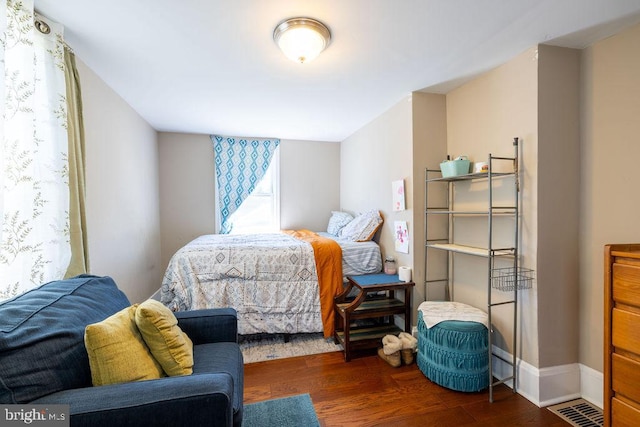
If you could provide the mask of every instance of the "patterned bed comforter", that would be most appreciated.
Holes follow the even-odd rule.
[[[238,334],[271,333],[298,333],[323,331],[316,268],[313,249],[310,244],[283,233],[250,235],[208,235],[200,236],[176,252],[170,261],[161,286],[161,301],[173,311],[219,307],[234,307],[238,313]]]

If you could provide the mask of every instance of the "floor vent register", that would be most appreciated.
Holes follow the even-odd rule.
[[[578,427],[603,427],[603,417],[602,410],[582,398],[547,407],[548,409],[572,425]]]

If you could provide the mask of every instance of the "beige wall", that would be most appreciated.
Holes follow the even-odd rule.
[[[160,260],[160,241],[157,133],[134,110],[79,59],[78,66],[82,88],[86,142],[86,174],[87,220],[91,274],[111,276],[132,302],[139,302],[152,295],[159,286],[164,269]]]
[[[160,218],[162,234],[162,259],[163,271],[174,253],[182,246],[199,235],[215,233],[215,190],[214,179],[215,173],[212,143],[209,136],[201,134],[160,133],[158,138],[160,174]],[[280,163],[281,229],[306,228],[315,231],[325,231],[331,211],[339,208],[340,152],[338,143],[282,140],[280,146]]]
[[[281,229],[298,229],[305,228],[315,231],[326,231],[328,223],[332,210],[340,210],[340,143],[302,141],[282,140],[280,156]]]
[[[537,195],[538,205],[537,275],[539,347],[540,367],[558,366],[578,362],[579,358],[579,265],[579,185],[580,169],[579,100],[580,50],[540,45],[539,49],[538,72],[538,191]]]
[[[519,328],[522,358],[535,366],[543,367],[575,362],[576,345],[579,350],[579,363],[602,372],[602,266],[603,246],[607,243],[640,241],[640,231],[635,225],[640,201],[635,195],[635,163],[640,154],[640,146],[634,143],[640,133],[640,59],[637,48],[640,43],[640,25],[635,27],[599,43],[581,52],[547,46],[530,49],[515,59],[448,94],[446,98],[448,152],[453,155],[466,154],[473,158],[482,158],[488,152],[510,154],[509,142],[513,136],[519,136],[523,144],[522,201],[524,210],[521,245],[525,266],[536,270],[537,278],[532,289],[521,294],[522,323]],[[413,160],[415,177],[423,166],[419,151],[415,150]],[[414,206],[421,203],[422,190],[415,185]],[[377,120],[391,125],[393,114],[386,113]],[[421,227],[415,226],[414,242],[422,238]],[[353,155],[343,148],[343,164]],[[465,296],[475,301],[483,297],[472,292]],[[420,275],[420,257],[416,257],[415,274]],[[343,205],[351,195],[344,190]],[[576,75],[580,75],[580,87],[576,86]],[[579,272],[579,282],[576,287],[576,267]],[[576,118],[576,104],[580,114]],[[414,134],[414,141],[422,140]]]
[[[537,209],[536,194],[537,148],[538,142],[537,97],[537,48],[531,48],[512,60],[447,94],[447,122],[448,152],[451,156],[466,155],[473,161],[486,161],[489,153],[498,156],[513,156],[514,150],[512,143],[514,136],[521,140],[522,171],[521,192],[522,203],[521,252],[521,265],[536,270]],[[458,254],[455,263],[455,299],[482,308],[486,308],[487,294],[487,262],[483,259]],[[517,356],[538,367],[537,292],[535,288],[520,293],[518,338],[519,348]],[[512,307],[508,305],[493,310],[496,333],[505,340],[499,345],[508,351],[512,351],[510,338],[513,331]],[[465,229],[466,235],[455,235],[467,239],[486,239],[486,220],[471,219],[475,222]],[[471,202],[477,193],[486,198],[486,183],[472,183],[465,191]],[[507,240],[511,234],[508,220],[507,221],[496,226],[496,232]],[[456,231],[462,230],[463,224],[456,223]],[[512,195],[499,193],[506,201]],[[481,236],[473,235],[479,232],[485,234]]]
[[[412,195],[414,187],[412,157],[412,97],[407,96],[377,118],[356,132],[341,143],[341,162],[340,201],[341,209],[353,213],[357,213],[376,208],[382,213],[384,220],[380,240],[383,256],[391,256],[395,258],[398,265],[413,267],[414,240],[410,241],[409,253],[405,254],[394,252],[393,223],[397,220],[407,221],[409,233],[413,233],[413,199],[406,199],[406,211],[392,212],[392,182],[404,178],[405,194]]]
[[[352,213],[373,209],[380,210],[385,220],[380,236],[380,245],[384,256],[393,256],[399,264],[413,268],[413,279],[416,284],[412,294],[413,313],[412,324],[417,325],[416,313],[418,305],[425,300],[424,275],[424,170],[427,166],[435,168],[446,155],[446,99],[444,95],[415,92],[394,105],[388,110],[341,143],[341,208]],[[411,236],[409,254],[395,252],[393,228],[394,221],[406,221]],[[392,198],[391,183],[402,178],[405,183],[406,211],[392,211]]]
[[[584,51],[582,57],[582,98],[581,121],[582,145],[581,156],[580,279],[580,362],[602,372],[603,352],[603,246],[608,243],[640,242],[640,228],[638,222],[640,207],[637,172],[640,155],[640,144],[638,140],[640,133],[640,24],[631,29],[598,43]]]
[[[448,145],[451,156],[468,155],[472,161],[484,161],[489,153],[500,156],[513,156],[512,139],[519,137],[522,169],[521,176],[521,225],[519,229],[520,265],[535,271],[536,277],[533,289],[520,292],[518,337],[519,357],[539,368],[575,363],[578,359],[578,286],[579,150],[579,51],[541,45],[530,49],[507,63],[449,93],[447,99]],[[476,259],[459,260],[455,262],[457,300],[481,307],[486,297],[486,262]],[[510,339],[513,330],[512,311],[499,308],[493,310],[497,333],[503,337],[502,347],[512,352]],[[479,229],[486,233],[482,219],[465,219],[456,220],[457,238],[470,240],[472,244],[487,237],[473,234]],[[481,183],[461,187],[459,203],[477,203],[486,186]],[[494,223],[494,240],[512,239],[513,222],[499,218]],[[499,181],[493,197],[507,205],[512,196],[507,180]],[[501,292],[494,292],[494,301],[501,298]]]
[[[168,133],[160,132],[158,138],[160,181],[160,220],[163,273],[171,257],[176,250],[199,235],[215,233],[215,220],[214,161],[212,143],[209,136],[200,134]]]
[[[424,215],[425,169],[438,169],[441,161],[446,158],[447,150],[447,136],[446,95],[414,92],[412,96],[412,102],[413,150],[412,154],[413,162],[414,190],[412,196],[414,211],[413,227],[414,247],[414,267],[413,274],[416,285],[414,292],[414,310],[418,307],[421,302],[426,300],[424,257],[425,248],[424,243],[424,231],[425,219]],[[444,298],[443,285],[435,283],[429,285],[429,300]],[[429,279],[444,277],[444,273],[436,271]],[[443,256],[436,253],[429,256]],[[413,323],[418,324],[415,317]]]
[[[413,94],[413,101],[408,97],[339,145],[333,144],[283,141],[283,188],[283,228],[324,228],[331,210],[340,208],[354,212],[377,207],[386,216],[381,242],[385,253],[396,255],[402,264],[413,265],[416,280],[421,273],[423,167],[434,167],[446,153],[482,158],[489,152],[511,154],[509,142],[516,135],[523,140],[523,208],[522,248],[525,265],[540,272],[534,289],[522,293],[523,316],[519,332],[525,360],[539,367],[557,362],[558,354],[542,352],[539,359],[535,347],[562,346],[563,334],[543,336],[544,331],[555,324],[550,310],[558,310],[557,304],[542,303],[553,296],[562,275],[547,286],[544,293],[539,288],[554,270],[541,268],[547,264],[546,254],[536,257],[538,234],[546,245],[552,240],[548,231],[538,233],[538,210],[547,224],[561,199],[554,192],[551,199],[538,200],[537,193],[553,186],[561,176],[558,168],[556,148],[571,151],[571,145],[556,147],[558,132],[538,128],[538,109],[554,105],[551,87],[554,67],[567,58],[553,58],[556,52],[543,46],[541,58],[549,54],[551,68],[541,67],[537,76],[536,49],[530,49],[512,61],[448,94],[445,101],[441,95]],[[157,133],[82,62],[78,61],[83,88],[87,145],[87,207],[92,273],[112,275],[132,301],[139,301],[157,290],[169,256],[180,246],[196,236],[214,228],[213,216],[204,211],[213,205],[214,191],[205,182],[213,177],[213,162],[208,135]],[[584,50],[581,59],[581,83],[580,210],[571,224],[579,224],[579,362],[602,371],[602,246],[607,243],[640,241],[640,229],[634,227],[640,202],[635,186],[635,168],[640,151],[636,136],[640,134],[640,55],[640,25]],[[409,256],[393,253],[392,222],[397,219],[408,220],[413,239]],[[391,212],[391,180],[406,179],[408,212]],[[537,178],[538,158],[553,162],[555,174]],[[570,290],[557,301],[565,308],[575,296]],[[300,160],[311,159],[316,173],[302,174],[308,167]],[[546,108],[540,111],[540,120],[553,122],[554,116],[545,118]],[[433,141],[440,141],[432,154],[426,151]],[[540,106],[537,97],[539,78],[542,86]],[[160,257],[160,229],[162,233],[163,252]],[[448,149],[440,146],[442,139],[448,140]],[[299,182],[300,175],[310,178],[308,182]],[[423,299],[416,294],[414,306]],[[538,297],[541,301],[538,320]]]

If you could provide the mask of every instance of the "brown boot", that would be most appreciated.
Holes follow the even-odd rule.
[[[386,335],[382,340],[383,344],[383,348],[378,348],[378,353],[379,357],[383,359],[393,367],[397,367],[401,366],[401,356],[400,351],[402,347],[402,344],[399,338],[392,335]]]

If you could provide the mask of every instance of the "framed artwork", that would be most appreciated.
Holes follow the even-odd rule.
[[[396,252],[405,253],[409,254],[409,238],[407,226],[407,221],[394,221],[395,249]]]
[[[401,211],[405,210],[405,197],[404,184],[404,180],[398,180],[392,182],[393,201],[393,211]]]

